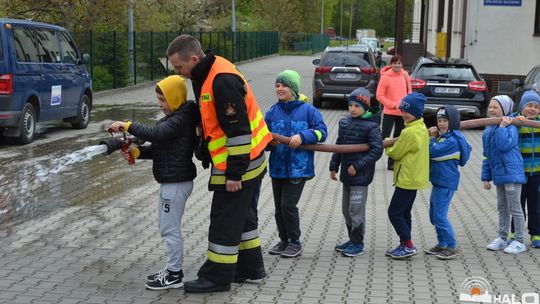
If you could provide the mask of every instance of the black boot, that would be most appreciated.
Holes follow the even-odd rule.
[[[256,271],[250,274],[242,274],[236,273],[233,282],[238,283],[248,282],[249,283],[261,283],[263,279],[267,277],[267,273],[266,273],[263,268],[262,270]]]
[[[185,293],[197,293],[218,292],[229,291],[232,285],[228,284],[218,284],[207,280],[203,278],[199,277],[198,279],[186,282],[185,281],[184,288]]]

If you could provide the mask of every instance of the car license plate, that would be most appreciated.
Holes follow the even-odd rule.
[[[450,94],[458,94],[460,93],[460,89],[459,88],[443,87],[435,87],[435,93]]]
[[[356,74],[352,73],[337,73],[336,76],[336,78],[341,79],[354,79],[356,78]]]

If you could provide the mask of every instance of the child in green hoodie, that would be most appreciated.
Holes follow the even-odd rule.
[[[407,95],[401,102],[399,107],[401,111],[405,126],[400,136],[393,146],[386,148],[386,154],[395,161],[394,170],[394,183],[396,187],[388,209],[388,215],[390,220],[400,239],[400,245],[393,249],[387,251],[386,255],[394,259],[404,259],[417,254],[417,250],[412,241],[411,236],[412,224],[411,211],[418,189],[429,188],[429,138],[428,131],[422,118],[426,97],[420,93],[414,92]]]

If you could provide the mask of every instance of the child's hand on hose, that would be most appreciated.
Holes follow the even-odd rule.
[[[116,121],[110,126],[110,130],[117,133],[122,131],[126,130],[126,127],[127,123],[125,122],[120,121]]]
[[[130,145],[128,149],[121,149],[120,152],[122,156],[125,160],[129,162],[131,161],[132,162],[136,159],[137,159],[140,153],[138,148],[136,145],[132,144],[133,145]]]
[[[439,135],[439,131],[437,127],[433,126],[428,129],[429,135],[431,137],[435,138]]]
[[[302,144],[302,138],[297,134],[292,136],[289,143],[289,147],[294,149],[298,147]]]

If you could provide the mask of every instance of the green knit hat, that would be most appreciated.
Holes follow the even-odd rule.
[[[276,83],[280,83],[290,88],[293,96],[294,96],[297,100],[299,96],[300,84],[300,76],[297,71],[291,70],[284,70],[278,74],[276,79]]]

